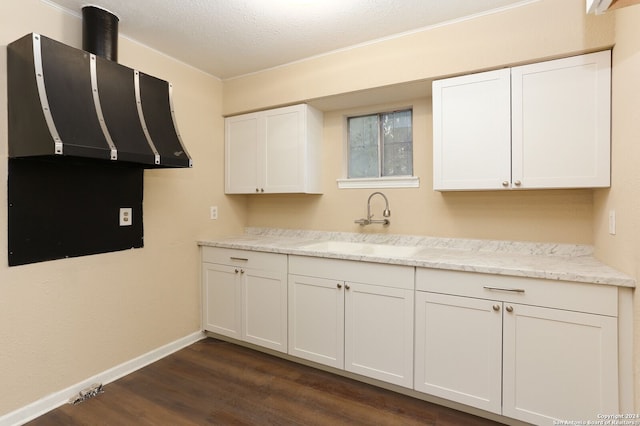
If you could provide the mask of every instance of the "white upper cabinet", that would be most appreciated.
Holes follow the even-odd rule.
[[[259,113],[253,113],[225,119],[225,193],[255,193],[259,186],[258,179],[258,170],[259,166],[258,155],[258,145],[259,133],[258,129]]]
[[[441,190],[487,189],[501,188],[503,181],[510,179],[511,168],[510,89],[510,69],[500,70],[437,81],[433,83],[434,161],[434,189]]]
[[[610,50],[592,54],[573,57],[513,68],[511,73],[512,87],[512,177],[514,184],[526,188],[595,187],[610,187],[610,105],[611,93]]]
[[[320,170],[322,127],[322,113],[308,105],[302,104],[225,118],[225,192],[229,194],[270,193],[320,193]]]
[[[434,190],[478,190],[610,187],[610,121],[611,51],[595,53],[500,70],[440,80],[433,82]]]

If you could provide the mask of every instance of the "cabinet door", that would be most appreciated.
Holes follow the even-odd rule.
[[[338,368],[344,368],[344,283],[334,280],[294,275],[289,275],[288,281],[289,289],[289,310],[288,314],[289,334],[288,344],[290,355]]]
[[[272,110],[265,113],[265,142],[260,146],[261,156],[260,172],[264,177],[264,192],[273,193],[304,192],[305,156],[305,104]]]
[[[287,353],[287,285],[285,272],[278,272],[248,269],[242,269],[242,302],[243,309],[242,336],[243,340],[278,351]]]
[[[495,301],[423,292],[416,292],[416,315],[415,386],[416,390],[500,414],[501,410],[502,328],[502,304]]]
[[[409,388],[413,388],[413,325],[414,291],[411,290],[346,282],[345,288],[345,370]]]
[[[513,124],[512,142],[513,156],[513,176],[514,188],[610,187],[610,104],[611,66],[610,51],[595,53],[512,68]]]
[[[536,424],[551,424],[552,420],[596,420],[598,414],[619,412],[618,403],[617,364],[617,319],[613,317],[523,305],[505,304],[504,319],[504,340],[503,389],[504,393],[503,410],[504,415]]]
[[[264,137],[258,113],[254,113],[225,119],[225,193],[255,193],[260,186],[258,174],[258,141]]]
[[[511,179],[511,162],[510,95],[510,69],[493,71],[436,81],[433,84],[433,146],[434,190],[498,189],[508,187]]]
[[[207,263],[203,263],[203,325],[205,330],[217,333],[237,339],[241,339],[241,296],[242,292],[237,268],[230,266]]]

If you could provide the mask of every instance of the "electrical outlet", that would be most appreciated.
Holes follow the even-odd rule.
[[[210,209],[210,219],[213,220],[217,220],[218,218],[218,207],[216,206],[211,206]]]
[[[122,226],[131,226],[132,224],[132,208],[120,208],[119,213],[119,225]]]

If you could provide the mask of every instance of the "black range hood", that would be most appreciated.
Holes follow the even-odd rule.
[[[121,65],[109,59],[117,56],[108,43],[94,43],[97,48],[110,55],[104,57],[65,45],[33,32],[7,46],[9,158],[40,158],[67,157],[73,159],[92,159],[150,168],[171,168],[192,167],[192,161],[183,144],[175,122],[172,98],[172,85],[165,81]],[[117,41],[117,34],[109,33],[107,38]]]

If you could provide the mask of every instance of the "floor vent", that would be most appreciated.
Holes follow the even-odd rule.
[[[82,390],[75,396],[69,400],[69,404],[75,405],[85,401],[98,395],[104,392],[103,385],[101,384],[94,384],[89,387]]]

